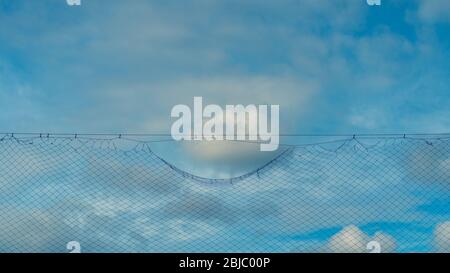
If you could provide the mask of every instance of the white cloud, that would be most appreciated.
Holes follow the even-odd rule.
[[[331,238],[328,244],[331,252],[345,252],[343,253],[352,252],[350,253],[365,252],[366,250],[366,245],[369,240],[369,236],[362,232],[358,227],[352,225],[347,227],[346,227],[336,234]]]
[[[395,251],[397,247],[397,245],[396,241],[392,236],[382,232],[376,232],[374,236],[373,235],[372,240],[377,242],[380,244],[382,253],[390,253]]]
[[[330,252],[341,253],[364,253],[369,252],[368,247],[369,242],[373,241],[378,242],[380,247],[381,252],[391,252],[395,251],[396,247],[396,243],[393,237],[390,236],[381,232],[376,232],[372,238],[357,227],[353,225],[351,225],[344,228],[339,232],[333,236],[328,243],[328,247]]]
[[[130,92],[124,93],[122,88],[116,86],[106,95],[112,103],[117,104],[117,108],[121,108],[120,112],[130,112],[139,109],[149,112],[158,110],[160,114],[156,116],[150,115],[141,118],[142,124],[138,125],[139,131],[151,131],[168,132],[172,122],[176,120],[170,118],[170,110],[174,105],[181,104],[192,106],[194,96],[202,96],[204,105],[211,104],[218,104],[223,107],[227,104],[234,105],[238,104],[247,105],[273,104],[280,105],[280,132],[295,131],[296,124],[293,120],[300,122],[304,113],[310,109],[312,101],[318,92],[316,84],[290,76],[234,76],[230,75],[217,77],[188,77],[172,83],[164,83],[152,86],[132,88]],[[184,143],[177,155],[169,155],[168,159],[172,163],[198,175],[216,177],[228,177],[241,174],[255,169],[274,157],[276,153],[260,152],[260,145],[232,142],[214,141],[216,142],[194,142]],[[148,102],[158,100],[157,109],[148,109]],[[162,126],[156,129],[154,125],[149,129],[147,124],[156,124],[148,120],[154,121]],[[167,155],[167,149],[160,152]],[[157,92],[148,92],[151,88]],[[108,109],[100,110],[106,113]],[[278,152],[283,150],[281,146]]]
[[[447,221],[437,225],[435,229],[434,234],[435,238],[434,239],[435,249],[437,252],[441,252],[450,253],[450,221]]]

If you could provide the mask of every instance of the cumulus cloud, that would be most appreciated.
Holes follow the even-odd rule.
[[[348,226],[343,229],[338,233],[333,236],[330,240],[328,244],[331,252],[366,252],[366,245],[369,241],[369,236],[363,232],[356,226]]]
[[[373,241],[379,244],[381,252],[391,252],[395,251],[396,247],[396,243],[393,237],[382,232],[376,232],[374,236],[371,237],[367,234],[362,231],[356,226],[351,225],[344,228],[330,239],[328,243],[328,247],[330,252],[342,253],[364,253],[369,252],[369,243]]]
[[[244,105],[253,104],[279,104],[283,112],[280,122],[280,131],[290,131],[294,124],[286,117],[301,117],[302,113],[308,109],[308,104],[316,94],[316,87],[311,83],[290,77],[268,76],[226,76],[228,77],[188,78],[172,83],[159,85],[156,89],[161,91],[158,100],[162,113],[169,113],[172,106],[178,104],[185,104],[192,107],[193,96],[202,96],[205,104],[218,104],[223,107],[227,104],[235,105],[240,104]],[[217,141],[211,142],[202,141],[198,142],[184,143],[176,156],[164,150],[160,151],[168,156],[175,165],[184,164],[184,168],[202,176],[220,177],[224,173],[228,173],[228,177],[239,174],[255,169],[275,156],[277,152],[282,151],[282,146],[276,153],[260,152],[259,144],[249,144],[234,142]],[[130,96],[121,92],[117,92],[117,96],[120,101],[131,101],[125,105],[137,105],[135,98],[144,96],[151,100],[156,95],[147,93],[142,89],[138,89],[132,92],[137,96]],[[168,115],[151,118],[163,121],[158,123],[163,126],[156,131],[167,131],[173,121]],[[146,131],[147,121],[142,128]]]
[[[450,253],[450,221],[446,221],[437,225],[434,231],[434,241],[435,249],[437,252],[441,252]]]

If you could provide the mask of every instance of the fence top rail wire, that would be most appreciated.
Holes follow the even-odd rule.
[[[307,137],[392,137],[415,136],[433,137],[446,136],[450,136],[450,132],[424,133],[418,132],[420,133],[415,132],[413,133],[342,133],[344,134],[336,133],[280,133],[279,136]],[[0,132],[0,135],[22,135],[45,136],[119,136],[143,136],[141,137],[150,136],[170,136],[173,134],[167,133],[104,133],[63,133],[55,132],[57,133],[43,132]]]

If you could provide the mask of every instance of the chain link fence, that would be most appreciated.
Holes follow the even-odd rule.
[[[358,137],[322,144],[287,146],[273,159],[258,169],[230,179],[210,179],[190,173],[171,164],[152,151],[153,143],[119,138],[103,139],[75,136],[68,137],[44,135],[34,136],[5,135],[0,142],[0,252],[67,252],[71,251],[92,252],[450,252],[450,138],[441,136],[429,136],[425,138],[401,137]],[[124,149],[121,143],[126,141],[134,143],[132,148]]]

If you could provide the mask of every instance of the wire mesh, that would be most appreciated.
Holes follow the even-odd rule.
[[[136,141],[132,149],[120,149],[123,138],[100,139],[93,137],[39,135],[35,136],[21,136],[7,135],[0,140],[0,252],[68,252],[74,242],[85,252],[450,252],[450,139],[442,136],[421,138],[389,137],[354,138],[337,141],[330,145],[320,144],[289,147],[262,167],[238,177],[227,179],[208,179],[177,168],[152,151],[152,143]]]

